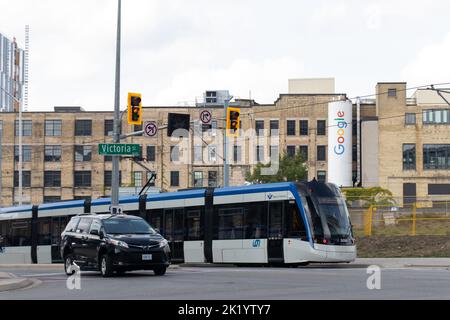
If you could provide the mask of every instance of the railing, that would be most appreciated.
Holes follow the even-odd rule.
[[[375,236],[450,236],[450,199],[434,200],[424,199],[412,203],[406,204],[402,207],[391,205],[380,205],[374,204],[364,208],[360,208],[350,207],[349,209],[355,235],[368,237]]]

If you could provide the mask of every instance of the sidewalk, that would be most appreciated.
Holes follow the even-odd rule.
[[[14,290],[23,289],[31,286],[36,284],[38,283],[34,280],[25,278],[18,278],[15,276],[11,274],[3,272],[0,272],[0,292],[2,292]]]

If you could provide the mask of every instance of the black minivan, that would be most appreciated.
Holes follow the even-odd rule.
[[[103,277],[110,277],[115,272],[122,274],[127,271],[142,270],[153,270],[156,275],[164,275],[170,263],[170,249],[167,241],[159,234],[143,219],[139,217],[124,215],[84,215],[73,217],[68,224],[62,234],[61,254],[64,261],[66,275],[71,275],[75,272],[72,267],[74,263],[82,270],[100,271]]]

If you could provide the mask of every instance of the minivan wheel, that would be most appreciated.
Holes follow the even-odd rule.
[[[168,268],[164,266],[162,267],[158,267],[154,269],[154,274],[157,276],[161,276],[165,275],[167,269]]]
[[[64,267],[66,275],[70,276],[74,274],[75,272],[76,271],[72,268],[73,264],[73,259],[71,255],[69,254],[68,253],[65,257],[64,262]]]
[[[111,277],[113,274],[113,265],[111,257],[108,255],[106,254],[102,256],[100,266],[100,270],[103,277]]]

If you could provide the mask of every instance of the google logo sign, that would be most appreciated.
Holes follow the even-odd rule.
[[[348,124],[345,120],[344,118],[345,116],[345,112],[343,111],[338,111],[337,113],[337,117],[335,120],[337,124],[338,131],[337,132],[337,142],[338,144],[334,146],[334,151],[336,155],[341,155],[345,153],[345,137],[346,129],[348,128]]]

